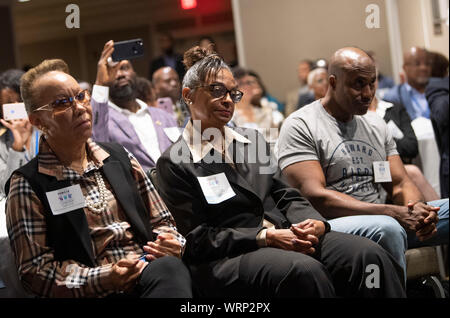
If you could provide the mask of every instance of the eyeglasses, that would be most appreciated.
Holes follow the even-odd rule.
[[[229,90],[222,84],[215,83],[215,84],[206,85],[198,86],[199,87],[206,87],[214,98],[222,98],[226,96],[229,92],[232,101],[234,102],[232,103],[237,103],[241,100],[243,96],[243,92],[240,91],[236,89]]]
[[[76,95],[72,97],[68,97],[60,99],[55,100],[55,101],[48,104],[41,106],[33,111],[52,111],[53,113],[57,113],[64,112],[73,107],[78,103],[85,107],[87,107],[90,103],[90,95],[88,90],[83,90]]]

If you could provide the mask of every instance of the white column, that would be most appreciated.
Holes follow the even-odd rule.
[[[232,8],[234,25],[235,35],[237,50],[238,60],[239,66],[245,67],[246,65],[245,52],[242,25],[242,17],[240,13],[239,0],[232,0]]]
[[[431,47],[430,36],[430,27],[433,27],[432,15],[430,14],[431,10],[431,8],[430,7],[428,11],[427,9],[427,5],[431,7],[431,2],[428,0],[420,0],[421,11],[422,19],[422,23],[424,38],[424,46],[428,51]],[[428,4],[425,2],[428,1]],[[431,30],[432,33],[434,31],[432,30]]]
[[[399,74],[402,70],[403,60],[403,50],[401,42],[401,35],[400,31],[398,9],[397,0],[385,0],[387,23],[389,38],[391,58],[392,65],[393,77],[396,83],[399,83],[400,79]]]

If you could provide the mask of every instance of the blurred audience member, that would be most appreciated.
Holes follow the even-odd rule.
[[[153,85],[152,82],[147,79],[148,78],[138,76],[137,78],[136,76],[136,88],[137,94],[136,98],[137,98],[145,102],[148,106],[155,107],[156,103],[156,98]]]
[[[233,74],[238,83],[240,90],[244,93],[240,102],[236,104],[234,115],[232,119],[233,123],[238,127],[254,128],[255,129],[261,130],[261,132],[269,143],[274,143],[278,137],[278,130],[284,118],[282,114],[278,111],[269,106],[262,105],[261,101],[264,94],[264,89],[260,84],[258,75],[251,71],[241,68],[234,68]],[[271,135],[270,128],[277,128]]]
[[[199,41],[199,46],[202,48],[207,49],[209,48],[215,51],[215,52],[219,52],[217,50],[217,45],[213,38],[209,36],[203,36]]]
[[[430,111],[428,103],[425,97],[425,89],[431,75],[431,68],[432,60],[430,54],[425,48],[414,47],[404,53],[404,60],[403,69],[405,73],[407,82],[394,87],[384,95],[384,100],[391,102],[395,104],[399,104],[406,108],[406,109],[412,121],[419,117],[430,118]]]
[[[313,102],[318,99],[323,98],[326,94],[328,87],[328,73],[326,68],[317,68],[313,70],[308,74],[308,86],[310,90],[306,93],[300,96],[297,109],[302,107]]]
[[[260,87],[261,87],[263,96],[262,97],[260,102],[262,106],[264,106],[272,108],[278,114],[284,117],[282,114],[284,110],[284,105],[280,102],[272,95],[267,91],[265,86],[260,77],[257,73],[252,72],[252,73],[256,78]]]
[[[180,79],[182,79],[185,73],[185,69],[182,61],[183,57],[179,54],[174,51],[175,40],[170,33],[163,33],[159,35],[158,42],[159,46],[163,54],[151,61],[149,74],[148,78],[151,79],[154,72],[155,72],[162,67],[168,66],[174,69],[177,73]]]
[[[305,93],[308,92],[307,79],[309,73],[313,68],[314,63],[310,60],[302,60],[298,65],[297,72],[298,78],[299,84],[300,82],[300,87],[290,91],[287,95],[286,98],[285,112],[284,113],[286,117],[291,113],[297,109],[298,104],[300,96]]]
[[[174,134],[176,123],[172,116],[163,110],[153,107],[148,107],[145,102],[137,98],[136,75],[131,64],[127,59],[122,61],[111,67],[107,61],[114,50],[114,41],[108,41],[105,45],[98,64],[96,82],[94,86],[91,100],[93,115],[93,140],[103,142],[116,142],[122,145],[135,156],[146,172],[155,165],[160,156],[179,136]]]
[[[188,116],[186,108],[180,103],[181,91],[181,86],[180,79],[178,75],[173,68],[169,67],[162,67],[153,74],[152,81],[155,91],[156,99],[167,97],[171,98],[174,118],[177,120],[179,126],[182,126],[187,115]]]
[[[448,197],[449,193],[449,76],[441,79],[435,78],[431,79],[429,84],[426,89],[425,93],[430,107],[431,114],[431,118],[441,159],[440,164],[440,181],[441,197]]]
[[[20,80],[25,71],[15,69],[11,69],[4,72],[0,75],[0,115],[1,113],[0,126],[0,199],[4,194],[4,187],[6,182],[14,170],[19,168],[35,157],[38,151],[39,137],[39,131],[32,126],[28,119],[19,119],[7,121],[3,119],[2,104],[22,102],[20,91]]]
[[[433,201],[439,199],[439,196],[427,180],[420,169],[415,165],[410,163],[418,154],[418,144],[416,136],[412,127],[410,118],[404,107],[400,105],[395,105],[389,102],[384,101],[374,96],[371,104],[368,110],[374,112],[384,119],[390,132],[394,139],[397,147],[397,150],[404,164],[405,169],[409,177],[422,193],[426,201]],[[375,83],[375,91],[378,87],[378,80]]]

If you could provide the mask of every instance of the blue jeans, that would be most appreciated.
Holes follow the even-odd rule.
[[[437,224],[437,234],[431,238],[427,240],[422,242],[418,240],[414,232],[409,232],[407,237],[408,241],[408,248],[414,248],[426,246],[434,246],[449,243],[449,198],[429,202],[426,204],[437,207],[441,207],[438,213],[439,221]]]
[[[349,216],[328,220],[327,221],[331,226],[331,230],[342,232],[365,237],[370,239],[376,242],[392,255],[399,265],[403,268],[405,277],[406,280],[406,261],[405,252],[407,248],[407,234],[404,228],[392,217],[383,215],[357,215],[353,216]]]

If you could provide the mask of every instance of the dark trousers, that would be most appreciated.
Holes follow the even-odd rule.
[[[377,244],[365,238],[348,234],[335,232],[329,232],[321,240],[314,255],[310,256],[300,253],[267,247],[235,257],[197,266],[191,266],[191,271],[196,291],[200,296],[213,297],[231,296],[236,297],[334,297],[338,296],[349,297],[405,297],[404,280],[403,270],[387,252]],[[379,269],[377,273],[373,270],[374,266]],[[375,283],[378,278],[378,284]]]
[[[156,259],[148,264],[138,279],[137,285],[133,291],[129,296],[133,297],[150,298],[192,298],[192,287],[190,274],[188,269],[180,259],[172,256],[167,256]]]

